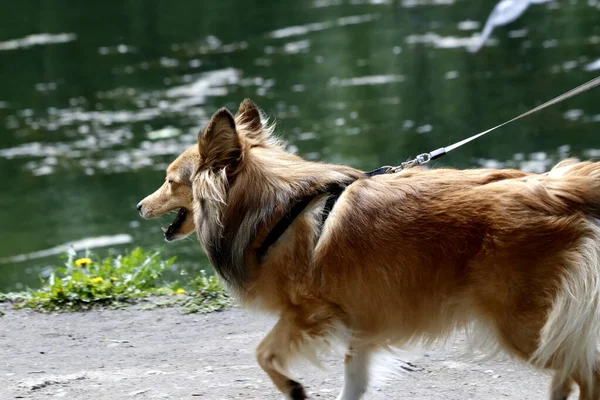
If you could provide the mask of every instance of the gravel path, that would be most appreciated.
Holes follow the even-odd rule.
[[[5,305],[0,308],[6,314],[0,318],[0,399],[125,399],[282,399],[254,360],[254,348],[275,321],[271,318],[252,314],[237,308],[207,315],[183,315],[178,308],[157,309],[145,311],[135,308],[59,314],[41,314],[23,310],[11,310]],[[416,399],[420,400],[449,399],[546,399],[550,378],[511,361],[497,360],[483,363],[471,362],[460,355],[465,346],[464,338],[458,337],[443,349],[428,351],[416,356],[414,361],[421,369],[374,388],[367,394],[366,399]],[[323,359],[329,370],[323,371],[311,365],[303,365],[294,372],[306,386],[311,399],[335,399],[342,380],[341,359],[330,357]]]

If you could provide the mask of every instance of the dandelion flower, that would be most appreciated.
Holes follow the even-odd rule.
[[[111,276],[111,281],[116,282],[114,281],[118,281],[118,278],[113,276],[112,278]]]
[[[186,293],[184,289],[180,288],[178,289],[177,289],[175,293],[179,295],[181,294],[185,294]]]
[[[75,261],[76,266],[79,267],[85,267],[91,264],[92,264],[92,260],[89,258],[80,258]]]
[[[89,281],[93,284],[103,283],[104,281],[102,277],[96,277],[92,279]]]

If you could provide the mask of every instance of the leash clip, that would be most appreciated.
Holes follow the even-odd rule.
[[[365,176],[371,177],[376,175],[387,174],[392,174],[407,169],[417,166],[423,165],[429,162],[446,154],[446,150],[443,148],[441,148],[428,153],[424,153],[420,154],[413,159],[405,162],[397,166],[391,166],[387,165],[366,173]]]
[[[389,170],[390,173],[394,173],[406,169],[412,168],[416,166],[424,165],[432,160],[432,156],[431,153],[422,153],[411,160],[404,162],[398,166],[394,167]]]
[[[415,159],[418,165],[422,165],[428,163],[431,159],[432,158],[430,153],[424,153],[419,155],[415,158]]]

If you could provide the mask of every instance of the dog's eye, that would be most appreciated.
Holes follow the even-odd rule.
[[[174,184],[175,182],[173,180],[169,179],[168,182],[170,184]]]

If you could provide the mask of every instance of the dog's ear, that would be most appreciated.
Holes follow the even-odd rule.
[[[221,169],[227,167],[233,167],[237,166],[242,154],[240,139],[236,131],[236,126],[233,115],[225,108],[221,108],[213,115],[204,132],[198,138],[199,151],[203,164],[214,169]]]
[[[262,129],[262,126],[260,114],[258,107],[249,99],[246,97],[240,105],[235,117],[235,119],[238,125],[242,124],[247,126],[248,130],[254,131],[258,131]]]
[[[240,105],[235,117],[236,124],[244,129],[239,130],[243,134],[244,138],[254,143],[252,144],[264,144],[268,138],[268,133],[264,131],[260,112],[258,108],[250,99],[246,98]]]

